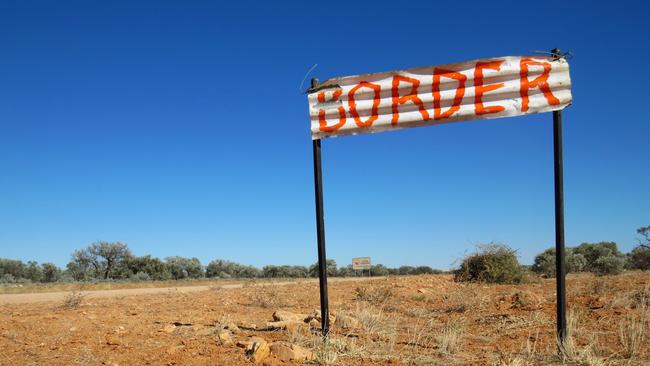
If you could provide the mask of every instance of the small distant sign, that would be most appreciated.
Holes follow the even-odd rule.
[[[359,257],[357,258],[353,258],[352,261],[352,266],[354,270],[370,270],[371,268],[371,258],[369,257]]]

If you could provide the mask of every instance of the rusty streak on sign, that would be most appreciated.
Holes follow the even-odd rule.
[[[359,257],[357,258],[353,258],[352,261],[352,266],[354,270],[367,270],[371,269],[371,258],[369,257]]]
[[[436,66],[416,68],[406,70],[342,77],[327,80],[308,92],[312,138],[317,139],[329,137],[386,131],[410,127],[425,126],[460,121],[506,117],[560,110],[571,104],[572,96],[568,62],[563,58],[532,56],[509,56]]]

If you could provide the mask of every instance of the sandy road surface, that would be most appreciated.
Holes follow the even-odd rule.
[[[149,288],[118,289],[110,290],[95,290],[81,291],[85,298],[97,298],[118,297],[149,294],[167,293],[172,291],[176,293],[187,293],[205,291],[216,288],[230,289],[243,288],[244,283],[237,283],[235,284],[190,286]],[[68,291],[63,291],[59,292],[30,293],[18,294],[0,294],[0,305],[9,304],[34,303],[43,302],[53,302],[62,301],[72,292]],[[317,282],[317,279],[307,279],[309,280],[278,282],[263,282],[256,284],[246,286],[260,286],[277,285],[281,286],[286,285],[304,283]],[[375,279],[380,279],[385,277],[360,277],[356,278],[332,278],[328,280],[334,282]]]

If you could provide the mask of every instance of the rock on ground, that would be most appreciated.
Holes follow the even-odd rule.
[[[293,361],[291,360],[299,361],[303,361],[312,360],[314,356],[312,351],[306,348],[287,342],[275,342],[270,345],[270,352],[280,360],[284,362]]]
[[[233,340],[229,331],[225,330],[223,330],[218,333],[218,337],[217,337],[221,345],[228,346],[230,346],[234,344]]]
[[[270,348],[268,343],[263,339],[256,337],[251,338],[252,343],[246,348],[246,354],[250,361],[256,364],[260,363],[268,357],[270,353]]]
[[[279,309],[273,313],[273,320],[276,321],[290,321],[303,322],[307,316],[303,314],[299,314]]]

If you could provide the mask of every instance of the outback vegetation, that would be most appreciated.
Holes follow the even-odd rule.
[[[456,281],[453,274],[336,279],[330,283],[330,336],[324,340],[320,333],[321,318],[317,282],[289,282],[253,281],[239,288],[215,286],[211,290],[192,293],[176,291],[146,295],[105,298],[84,297],[81,292],[74,292],[59,302],[0,305],[0,350],[3,364],[87,365],[258,365],[273,366],[312,365],[336,366],[389,365],[604,365],[649,365],[650,359],[650,278],[642,271],[628,271],[616,276],[599,276],[586,272],[569,274],[567,280],[569,319],[569,338],[558,354],[555,331],[555,280],[538,277],[529,283],[495,284]]]
[[[198,259],[175,256],[160,259],[149,255],[135,256],[126,244],[118,242],[111,243],[100,241],[73,252],[69,262],[63,270],[52,263],[25,262],[0,258],[0,284],[71,282],[130,281],[160,281],[194,279],[308,278],[318,276],[317,262],[311,266],[289,265],[268,265],[261,268],[220,259],[211,261],[205,267]],[[522,283],[527,281],[529,275],[536,274],[546,277],[555,277],[555,248],[550,248],[537,255],[532,266],[520,265],[516,251],[504,244],[490,243],[477,246],[477,250],[462,260],[458,269],[454,271],[455,279],[459,281],[498,283]],[[566,247],[566,267],[568,273],[591,272],[597,275],[615,275],[627,270],[640,270],[645,271],[650,269],[650,225],[637,229],[638,243],[628,254],[622,253],[615,242],[583,243],[574,247]],[[427,266],[404,266],[392,268],[376,263],[369,272],[373,276],[439,274],[443,272]],[[368,276],[368,272],[362,273],[353,269],[351,265],[340,267],[330,258],[327,262],[327,274],[332,277],[343,277]]]
[[[430,365],[435,364],[526,365],[549,364],[586,365],[647,365],[650,361],[650,279],[647,275],[650,227],[638,228],[639,244],[629,253],[623,254],[613,242],[585,243],[566,249],[568,304],[568,339],[558,348],[555,326],[555,255],[553,247],[537,255],[532,266],[521,265],[516,250],[498,242],[482,245],[463,259],[454,273],[441,273],[425,266],[389,268],[379,264],[372,267],[374,277],[356,278],[350,266],[339,268],[334,260],[327,261],[328,275],[352,279],[330,282],[330,335],[322,338],[317,282],[276,282],[269,280],[248,280],[234,287],[215,282],[209,291],[190,293],[176,291],[131,297],[91,298],[85,290],[93,281],[155,281],[205,278],[242,279],[308,278],[317,276],[317,266],[268,265],[261,269],[224,260],[213,260],[204,267],[197,258],[134,256],[126,244],[98,242],[74,252],[65,270],[47,263],[0,260],[0,272],[4,281],[75,281],[74,289],[58,303],[0,304],[0,343],[3,359],[10,364],[186,364],[188,360],[197,365],[260,365],[271,366],[313,364],[327,366],[350,365]],[[29,334],[39,334],[38,343],[25,342]]]
[[[74,251],[65,269],[61,269],[51,263],[38,264],[32,261],[25,263],[19,260],[5,259],[0,258],[0,283],[24,283],[35,282],[46,283],[59,282],[144,281],[162,281],[210,278],[217,279],[291,278],[306,278],[319,276],[317,263],[310,266],[290,265],[268,265],[261,268],[220,259],[214,260],[204,266],[198,258],[189,258],[178,256],[167,257],[163,260],[150,255],[134,256],[127,245],[119,242],[96,242],[83,249]],[[373,265],[369,272],[355,271],[352,266],[338,267],[336,262],[330,258],[327,262],[328,275],[332,277],[407,275],[433,274],[443,272],[427,266],[402,266],[398,268],[389,268],[381,264]]]

